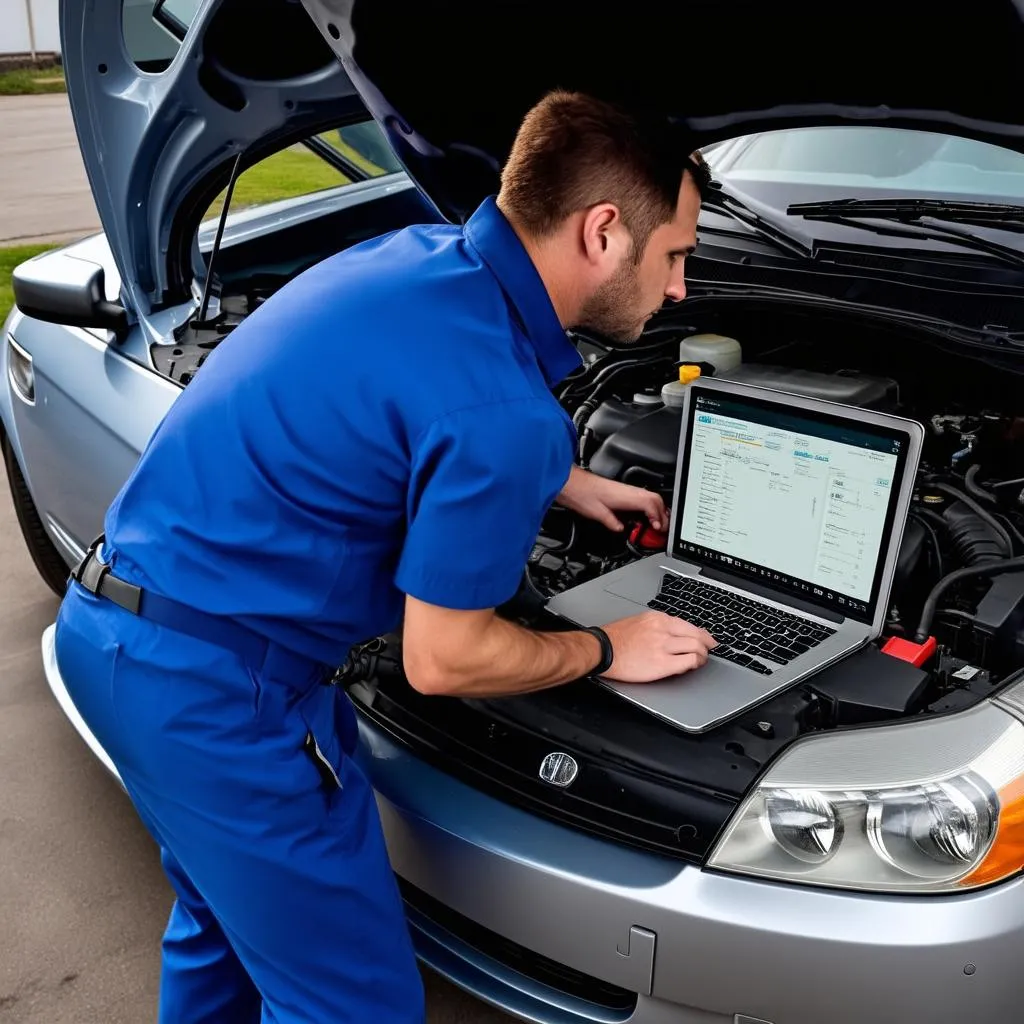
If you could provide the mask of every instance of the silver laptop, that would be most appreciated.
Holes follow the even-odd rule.
[[[867,644],[881,632],[925,433],[919,422],[719,379],[704,379],[690,386],[684,406],[668,549],[556,595],[547,607],[577,625],[600,626],[654,607],[705,627],[719,642],[705,667],[650,684],[599,683],[687,732],[704,732]]]

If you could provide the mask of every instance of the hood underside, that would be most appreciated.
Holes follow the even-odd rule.
[[[412,176],[448,218],[462,219],[497,186],[499,172],[523,114],[551,87],[571,88],[644,107],[685,129],[695,148],[750,132],[809,125],[873,124],[957,134],[1024,152],[1024,97],[1016,71],[1024,51],[1024,0],[981,0],[956,13],[927,3],[767,4],[760,0],[685,0],[609,5],[560,0],[558,4],[495,0],[410,5],[400,0],[302,0]]]
[[[366,115],[360,99],[298,0],[201,0],[174,59],[159,74],[138,67],[132,57],[122,30],[123,0],[61,0],[61,39],[70,104],[85,166],[102,224],[122,280],[122,294],[133,313],[142,315],[187,297],[192,274],[204,272],[194,233],[200,218],[226,182],[237,158],[241,157],[240,171],[289,142]]]
[[[614,5],[499,0],[409,4],[402,0],[199,0],[177,54],[166,69],[156,75],[133,64],[121,28],[123,0],[61,0],[62,42],[71,106],[89,179],[131,310],[140,315],[186,298],[193,273],[203,274],[193,229],[241,155],[241,170],[289,142],[372,112],[410,175],[445,217],[460,221],[498,187],[499,173],[524,112],[552,87],[574,88],[638,105],[676,125],[694,148],[755,131],[821,124],[874,124],[958,134],[1024,152],[1024,95],[1016,71],[1024,49],[1024,0],[979,0],[954,17],[930,3],[766,4],[761,0],[680,0]]]

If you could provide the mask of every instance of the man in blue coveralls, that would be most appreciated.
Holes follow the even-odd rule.
[[[75,572],[57,622],[57,662],[76,707],[114,762],[138,812],[156,840],[177,897],[164,938],[160,1017],[163,1024],[233,1022],[411,1024],[424,1018],[423,993],[370,786],[352,756],[357,737],[353,708],[339,687],[321,685],[353,644],[401,626],[409,684],[427,694],[504,695],[551,687],[595,673],[639,684],[702,666],[714,640],[687,623],[650,611],[594,631],[532,632],[496,615],[495,608],[514,595],[544,513],[554,501],[620,530],[617,512],[638,512],[666,530],[668,514],[658,495],[572,469],[576,434],[551,389],[581,363],[565,328],[583,324],[616,340],[633,341],[665,300],[684,298],[683,261],[692,248],[706,167],[626,113],[580,94],[557,92],[547,96],[525,117],[502,175],[500,194],[485,201],[464,226],[414,226],[353,247],[295,278],[223,341],[163,420],[105,519],[105,537]]]

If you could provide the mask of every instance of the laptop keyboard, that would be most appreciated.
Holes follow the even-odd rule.
[[[771,674],[776,666],[782,666],[816,646],[833,634],[835,630],[776,608],[707,584],[694,578],[665,574],[658,595],[649,603],[649,607],[683,619],[708,631],[719,644],[710,652],[711,656],[741,665],[761,674]]]

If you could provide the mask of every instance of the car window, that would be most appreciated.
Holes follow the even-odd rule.
[[[200,4],[200,0],[156,0],[153,14],[154,18],[180,39],[184,36],[195,17]]]
[[[369,120],[343,127],[334,132],[324,134],[320,137],[344,156],[351,160],[371,177],[401,171],[402,167],[387,142],[383,133],[375,121]]]
[[[853,194],[861,190],[897,189],[903,192],[963,194],[973,199],[999,198],[1024,198],[1024,156],[991,144],[936,133],[876,127],[820,127],[771,132],[748,137],[725,150],[716,171],[727,178],[785,182],[806,185],[845,186]]]
[[[300,143],[267,157],[243,172],[235,183],[230,211],[234,213],[284,199],[293,198],[348,184],[352,178],[333,167],[319,155]],[[226,194],[225,188],[207,210],[204,221],[220,216]]]
[[[126,49],[130,57],[139,69],[151,73],[163,71],[172,61],[180,46],[180,35],[175,34],[168,23],[155,16],[160,5],[154,0],[124,0],[122,8],[122,31]],[[198,7],[198,0],[169,0],[169,6],[182,6],[181,14],[187,14],[189,20],[185,23],[181,35],[193,18]]]
[[[231,214],[273,202],[302,196],[401,170],[376,123],[372,119],[315,135],[309,144],[322,146],[327,152],[323,155],[305,143],[299,143],[269,156],[244,171],[235,184],[230,210]],[[205,214],[204,221],[208,221],[221,215],[226,189],[219,194]],[[352,173],[346,173],[344,166],[334,166],[329,159],[332,150],[354,167]]]

